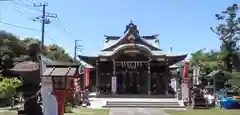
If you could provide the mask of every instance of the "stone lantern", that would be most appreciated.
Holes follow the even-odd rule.
[[[63,115],[64,111],[63,111],[65,99],[66,99],[66,95],[67,91],[71,86],[73,82],[73,79],[79,76],[78,67],[77,65],[47,65],[47,67],[45,71],[43,72],[42,77],[42,84],[45,85],[50,84],[49,88],[52,89],[52,94],[54,94],[56,98],[57,102],[57,115]]]
[[[38,56],[40,53],[40,48],[39,43],[35,42],[30,42],[26,51],[28,54],[28,58],[24,59],[23,58],[23,62],[16,63],[12,69],[8,69],[11,71],[15,74],[19,75],[21,76],[22,86],[22,87],[18,89],[23,93],[24,103],[24,105],[23,110],[18,110],[19,114],[22,113],[25,115],[43,115],[42,110],[43,109],[39,106],[42,104],[38,103],[38,99],[40,98],[40,94],[39,89],[40,91],[41,86],[39,85],[41,81],[40,78],[40,72]]]

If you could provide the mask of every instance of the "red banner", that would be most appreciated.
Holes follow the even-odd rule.
[[[185,62],[183,63],[183,67],[182,72],[183,70],[182,75],[182,79],[183,83],[186,83],[187,77],[188,67],[187,62]]]
[[[90,73],[90,69],[89,68],[85,68],[84,71],[84,79],[85,83],[84,81],[84,86],[87,87],[89,86]]]

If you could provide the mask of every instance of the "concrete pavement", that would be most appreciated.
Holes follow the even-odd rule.
[[[109,114],[110,115],[169,115],[169,114],[160,109],[152,108],[111,108]]]

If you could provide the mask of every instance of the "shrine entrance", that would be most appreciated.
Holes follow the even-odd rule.
[[[151,56],[151,52],[147,47],[143,46],[137,46],[133,44],[128,44],[127,46],[121,47],[120,48],[116,50],[115,54],[113,57],[113,76],[116,77],[116,89],[115,86],[115,82],[112,86],[114,90],[112,90],[113,93],[124,94],[140,94],[138,93],[145,94],[151,94],[151,72],[150,68]]]
[[[147,94],[147,82],[146,82],[147,80],[146,73],[142,72],[135,71],[131,70],[133,71],[125,71],[117,73],[118,76],[117,79],[118,82],[116,83],[118,84],[117,89],[117,93],[120,94]]]
[[[148,94],[148,69],[147,69],[149,61],[117,61],[115,62],[116,66],[117,86],[117,93],[120,94]]]

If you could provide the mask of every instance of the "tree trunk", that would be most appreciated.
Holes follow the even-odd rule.
[[[224,60],[224,64],[225,68],[228,72],[232,72],[232,65],[230,57],[228,57]]]

